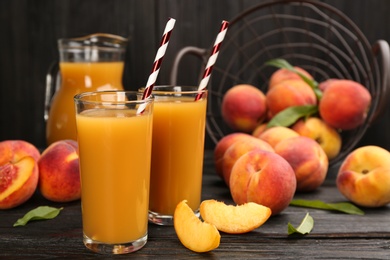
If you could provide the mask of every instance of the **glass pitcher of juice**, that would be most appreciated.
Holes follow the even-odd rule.
[[[46,121],[46,137],[47,145],[59,140],[70,139],[76,140],[75,108],[74,107],[73,97],[77,94],[88,91],[115,90],[123,90],[122,78],[124,67],[124,60],[127,43],[127,39],[120,36],[109,34],[98,33],[83,37],[58,40],[58,45],[60,61],[57,68],[51,69],[46,78],[45,109],[44,117]]]

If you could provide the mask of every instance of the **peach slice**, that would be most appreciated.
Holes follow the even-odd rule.
[[[174,213],[174,228],[179,239],[182,244],[187,248],[195,252],[201,253],[210,251],[218,247],[220,243],[220,235],[218,229],[213,225],[202,221],[195,215],[193,211],[188,205],[186,200],[182,200],[177,206]]]
[[[252,202],[247,203],[235,206],[226,204],[222,202],[210,199],[202,202],[200,206],[200,213],[204,221],[211,224],[215,225],[219,231],[232,234],[240,234],[249,232],[259,227],[265,223],[271,215],[271,209],[265,206]]]
[[[34,193],[36,189],[38,182],[38,170],[35,159],[31,156],[27,156],[14,163],[10,162],[0,166],[0,209],[9,209],[20,205],[27,201]]]

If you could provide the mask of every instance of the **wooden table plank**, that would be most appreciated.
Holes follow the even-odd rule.
[[[149,240],[145,247],[136,253],[114,257],[120,259],[147,258],[170,259],[197,259],[201,258],[222,259],[319,259],[390,259],[390,206],[377,209],[364,209],[366,214],[362,216],[352,215],[290,206],[280,214],[271,218],[261,227],[249,233],[240,235],[233,235],[221,233],[221,245],[215,250],[205,254],[198,254],[190,251],[182,246],[177,238],[173,227],[149,225]],[[30,201],[15,209],[0,211],[0,259],[46,259],[54,257],[76,259],[112,259],[112,257],[95,254],[84,247],[82,241],[81,210],[79,201],[64,204],[49,202],[36,193]],[[205,158],[203,188],[203,199],[215,199],[222,200],[228,203],[233,203],[228,189],[221,179],[215,174],[211,151],[207,151]],[[32,222],[23,227],[12,227],[13,223],[29,210],[42,205],[47,205],[65,208],[58,217],[52,220]],[[314,193],[296,195],[297,198],[318,199],[329,202],[345,201],[335,187],[333,181],[329,181]],[[291,222],[294,226],[298,226],[307,211],[313,216],[315,223],[313,231],[309,234],[301,238],[291,238],[287,236],[287,223]]]

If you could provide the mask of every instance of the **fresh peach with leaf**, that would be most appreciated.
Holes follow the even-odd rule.
[[[293,69],[281,68],[275,71],[271,76],[269,80],[269,83],[268,88],[270,89],[281,82],[287,80],[303,80],[300,74],[305,76],[305,77],[309,79],[313,79],[312,75],[308,72],[302,68],[294,65]]]
[[[267,113],[267,109],[266,98],[263,92],[259,89],[252,85],[246,84],[239,84],[241,85],[236,85],[229,89],[224,95],[222,100],[221,109],[222,118],[231,129],[242,132],[251,133],[256,127],[258,125],[262,123],[266,117]]]

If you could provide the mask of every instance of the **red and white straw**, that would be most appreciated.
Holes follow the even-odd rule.
[[[226,34],[228,28],[229,22],[225,21],[222,21],[222,24],[219,32],[215,41],[214,45],[203,74],[202,79],[199,85],[198,90],[199,91],[203,91],[207,86],[213,67],[216,62],[219,52],[222,43]],[[199,100],[201,98],[202,94],[200,93],[196,96],[195,100]]]
[[[175,24],[176,20],[172,18],[169,18],[169,19],[166,24],[166,25],[161,41],[160,46],[156,54],[154,62],[152,67],[151,74],[150,74],[146,85],[144,90],[142,99],[147,99],[151,94],[157,78],[161,65],[163,59],[168,45],[171,34]],[[145,107],[145,105],[141,105],[138,109],[138,113],[140,113],[144,111]]]

